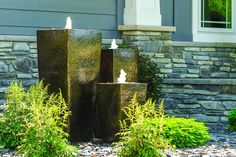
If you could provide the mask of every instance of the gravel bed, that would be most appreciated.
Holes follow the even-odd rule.
[[[212,133],[212,140],[210,140],[207,144],[207,145],[195,148],[189,149],[178,149],[175,151],[167,151],[166,153],[166,157],[236,157],[236,133],[229,133],[224,132],[220,133]],[[99,139],[95,139],[91,142],[87,142],[79,143],[77,144],[80,154],[78,157],[117,157],[115,151],[111,145],[111,144],[102,143]],[[0,156],[3,157],[16,157],[15,152],[8,149],[0,149]]]

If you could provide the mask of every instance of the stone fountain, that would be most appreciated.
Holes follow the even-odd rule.
[[[101,57],[100,83],[97,84],[97,105],[99,117],[100,122],[98,127],[95,132],[97,136],[107,142],[111,142],[116,140],[115,135],[120,129],[120,122],[124,117],[123,111],[124,107],[128,105],[130,101],[136,93],[138,102],[143,103],[146,101],[147,84],[143,83],[137,83],[138,67],[138,52],[132,49],[126,49],[120,48],[122,49],[108,50],[103,50]]]
[[[40,80],[43,79],[45,84],[49,84],[49,92],[56,92],[60,89],[71,110],[71,116],[69,120],[69,132],[71,141],[76,141],[80,139],[88,139],[92,137],[93,131],[92,121],[93,121],[95,98],[96,94],[95,87],[99,74],[100,64],[102,33],[94,30],[73,29],[69,26],[66,26],[70,28],[61,29],[41,30],[37,32],[38,55],[39,75]]]
[[[122,118],[122,110],[124,106],[128,104],[132,97],[137,93],[137,97],[141,102],[145,102],[147,84],[136,83],[137,77],[138,53],[131,49],[116,49],[117,45],[113,44],[114,49],[107,50],[101,54],[102,36],[101,32],[94,30],[72,29],[72,23],[69,17],[65,29],[38,30],[37,35],[38,56],[39,76],[40,80],[44,79],[44,84],[49,85],[49,91],[57,93],[60,89],[65,99],[69,106],[71,113],[69,120],[69,131],[71,141],[88,140],[95,136],[103,139],[106,141],[113,141],[115,133],[119,132],[119,122]],[[118,78],[121,67],[127,72],[127,82],[123,83],[117,83],[116,78]]]

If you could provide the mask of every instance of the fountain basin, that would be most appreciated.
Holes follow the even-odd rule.
[[[119,125],[120,125],[119,121],[123,119],[125,117],[123,113],[123,111],[124,107],[128,105],[130,101],[133,97],[136,92],[138,102],[143,103],[147,100],[146,99],[147,84],[143,83],[131,83],[127,82],[129,83],[98,83],[97,86],[97,104],[99,119],[99,124],[96,133],[97,131],[97,136],[107,142],[111,142],[115,140],[115,134],[119,131],[120,127]]]
[[[71,116],[69,120],[69,132],[71,141],[76,141],[79,139],[87,139],[92,138],[92,131],[93,111],[95,102],[95,87],[98,79],[100,66],[101,51],[102,33],[94,30],[72,29],[73,30],[63,29],[59,29],[55,30],[41,30],[37,32],[38,59],[39,75],[40,80],[44,79],[44,84],[49,85],[49,90],[51,93],[58,92],[60,88],[64,98],[69,105],[71,112]]]

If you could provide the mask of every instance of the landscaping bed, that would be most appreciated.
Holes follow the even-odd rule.
[[[208,143],[204,146],[199,147],[190,149],[178,149],[177,148],[175,152],[169,150],[166,154],[166,157],[236,157],[236,133],[222,132],[218,133],[212,133],[212,140],[208,141]],[[93,141],[89,142],[79,143],[77,144],[80,155],[77,157],[117,157],[116,152],[112,146],[111,144],[103,143],[98,139],[93,139]],[[3,157],[17,157],[14,151],[7,149],[0,149],[0,156]]]

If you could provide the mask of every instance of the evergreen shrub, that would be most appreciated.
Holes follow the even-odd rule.
[[[236,131],[236,108],[232,110],[231,110],[228,115],[227,118],[228,116],[229,130],[234,131]]]
[[[178,148],[190,148],[200,146],[206,144],[207,140],[209,140],[211,137],[208,132],[208,129],[203,122],[198,122],[194,119],[178,118],[174,117],[169,117],[164,120],[164,127],[163,125],[164,130],[163,132],[164,138],[169,139],[171,144],[176,146]]]
[[[161,76],[160,75],[160,69],[158,68],[158,64],[152,60],[151,59],[151,58],[146,55],[144,55],[140,54],[139,57],[138,74],[138,82],[142,83],[146,83],[148,84],[147,89],[147,98],[152,98],[152,99],[157,101],[158,100],[162,97],[161,91],[162,89],[162,84],[163,80]]]

